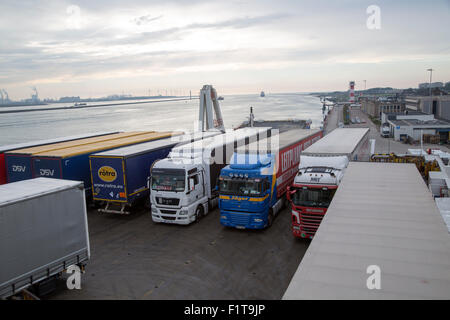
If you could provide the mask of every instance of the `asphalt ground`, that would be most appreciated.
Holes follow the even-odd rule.
[[[284,208],[276,218],[271,227],[265,230],[239,230],[222,226],[219,221],[219,210],[215,209],[196,223],[186,226],[154,223],[147,209],[142,208],[127,217],[113,214],[101,214],[90,208],[88,218],[91,249],[91,258],[81,279],[81,290],[68,290],[63,279],[59,280],[57,290],[43,298],[50,299],[225,299],[281,299],[305,252],[311,241],[294,238],[291,232],[291,218],[289,208]]]

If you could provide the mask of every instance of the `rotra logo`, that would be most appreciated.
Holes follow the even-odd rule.
[[[117,173],[115,169],[111,167],[107,166],[103,166],[98,170],[98,174],[99,178],[105,182],[113,182],[116,178],[117,177]]]

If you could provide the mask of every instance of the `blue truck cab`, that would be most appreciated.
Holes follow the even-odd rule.
[[[274,215],[271,209],[277,201],[277,197],[275,185],[274,164],[275,156],[271,154],[262,155],[254,154],[243,154],[235,153],[231,159],[231,163],[222,169],[219,179],[219,195],[220,223],[225,226],[231,227],[253,229],[261,229],[271,225]]]
[[[314,142],[322,137],[322,131],[315,129],[292,129],[250,144],[245,148],[238,148],[233,155],[229,164],[222,169],[219,178],[219,197],[220,221],[222,225],[237,228],[260,229],[268,227],[272,224],[274,218],[284,205],[287,188],[293,182],[298,170],[301,151]]]

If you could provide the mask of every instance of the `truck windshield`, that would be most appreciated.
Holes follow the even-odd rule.
[[[151,177],[152,185],[152,190],[169,191],[174,191],[179,192],[185,190],[185,170],[163,170],[160,169],[156,170],[152,170],[152,179]]]
[[[314,207],[328,208],[335,193],[336,189],[330,189],[324,190],[321,188],[307,188],[309,189],[298,188],[296,193],[293,194],[292,198],[293,204],[297,206]]]
[[[260,195],[262,191],[262,180],[258,179],[243,180],[233,179],[221,179],[219,182],[219,189],[221,194],[245,195]]]

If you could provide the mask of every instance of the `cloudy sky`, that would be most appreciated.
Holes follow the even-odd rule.
[[[41,98],[67,96],[97,97],[117,93],[140,95],[164,93],[180,94],[197,93],[203,84],[213,84],[220,94],[268,92],[303,92],[347,89],[349,80],[355,80],[357,89],[363,88],[365,79],[368,87],[387,86],[402,88],[417,87],[418,83],[428,81],[427,68],[433,67],[433,81],[450,81],[450,0],[412,1],[353,1],[249,0],[245,1],[163,0],[128,1],[106,0],[61,1],[1,0],[0,5],[0,88],[5,88],[13,99],[30,98],[32,86],[36,86]],[[380,19],[376,21],[373,11],[367,12],[367,8],[373,4],[379,7]]]

